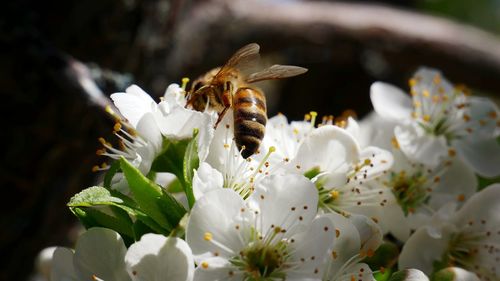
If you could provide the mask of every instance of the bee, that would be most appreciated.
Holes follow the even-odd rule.
[[[209,108],[215,110],[218,114],[218,119],[215,125],[216,128],[228,110],[233,107],[234,127],[234,140],[242,155],[245,159],[257,152],[265,133],[265,126],[267,121],[266,100],[264,93],[258,88],[250,84],[265,80],[287,78],[305,73],[307,69],[302,67],[285,65],[274,65],[256,72],[251,72],[256,66],[260,58],[259,52],[260,46],[255,43],[251,43],[236,51],[222,67],[214,68],[193,82],[189,91],[186,105],[198,111],[203,111]]]

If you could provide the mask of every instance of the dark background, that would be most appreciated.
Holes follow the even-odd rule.
[[[74,193],[95,183],[98,175],[91,172],[92,166],[105,160],[95,156],[99,135],[111,139],[113,121],[102,111],[109,95],[135,82],[156,98],[161,96],[167,86],[185,76],[192,78],[224,62],[235,50],[250,42],[259,42],[264,64],[292,64],[309,68],[308,74],[282,81],[263,84],[268,100],[270,117],[281,111],[291,119],[302,119],[305,113],[315,109],[321,115],[332,114],[337,116],[347,109],[354,109],[360,117],[370,111],[369,88],[371,83],[378,80],[388,81],[406,89],[406,81],[420,64],[440,68],[451,81],[468,84],[478,94],[497,97],[500,92],[500,41],[494,34],[500,32],[500,3],[492,0],[325,1],[257,1],[203,0],[177,1],[153,0],[25,1],[3,2],[0,14],[0,109],[4,126],[2,136],[4,149],[0,174],[2,193],[0,225],[0,257],[4,259],[0,273],[0,280],[26,280],[32,271],[34,257],[41,248],[52,245],[71,245],[75,238],[75,221],[65,204]]]

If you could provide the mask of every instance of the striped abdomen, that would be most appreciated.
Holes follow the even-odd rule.
[[[234,133],[236,145],[245,159],[254,154],[258,149],[265,133],[265,127],[267,119],[265,95],[259,90],[254,88],[246,87],[244,88],[239,88],[233,98],[234,122]]]

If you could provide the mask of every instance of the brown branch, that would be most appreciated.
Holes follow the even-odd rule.
[[[477,28],[436,17],[384,6],[361,4],[322,2],[288,2],[276,3],[261,1],[235,0],[221,0],[198,6],[178,28],[176,45],[169,59],[169,67],[182,68],[193,64],[208,56],[207,49],[214,47],[219,37],[221,42],[244,44],[243,40],[267,38],[279,45],[281,41],[293,41],[324,48],[332,48],[340,42],[348,42],[350,46],[356,45],[378,51],[395,72],[401,71],[410,72],[423,64],[442,68],[452,80],[463,82],[477,88],[496,92],[500,92],[500,84],[497,79],[500,75],[500,40],[495,36]],[[197,46],[200,50],[194,51],[192,46]]]

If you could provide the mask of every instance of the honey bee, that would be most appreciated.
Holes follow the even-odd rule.
[[[215,129],[229,108],[233,108],[234,126],[234,140],[244,159],[254,154],[258,149],[264,136],[267,119],[265,95],[260,89],[249,84],[265,80],[287,78],[305,73],[307,69],[302,67],[285,65],[275,65],[256,72],[249,72],[256,67],[260,57],[259,52],[260,46],[254,42],[241,48],[221,67],[214,68],[194,81],[188,94],[187,105],[200,112],[210,108],[218,112],[218,118]]]

